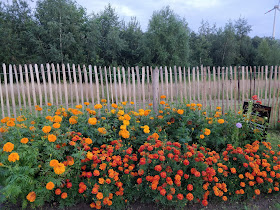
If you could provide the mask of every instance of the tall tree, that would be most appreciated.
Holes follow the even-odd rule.
[[[82,39],[85,36],[82,32],[82,28],[85,21],[85,12],[84,8],[76,5],[76,3],[71,0],[38,0],[37,5],[35,16],[38,22],[38,27],[36,31],[37,45],[37,52],[45,62],[54,62],[58,63],[71,62],[84,62],[85,58],[84,57]]]
[[[186,20],[182,19],[172,11],[169,7],[166,7],[161,10],[154,12],[149,22],[148,29],[146,34],[147,42],[150,53],[151,60],[151,64],[156,65],[167,65],[165,66],[179,65],[183,66],[188,64],[189,52],[189,30]]]

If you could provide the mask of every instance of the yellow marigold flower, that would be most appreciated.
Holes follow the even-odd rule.
[[[84,105],[88,106],[90,103],[88,102],[84,102]]]
[[[129,131],[125,130],[120,130],[119,133],[120,136],[126,139],[129,138],[130,134]]]
[[[75,116],[73,116],[69,118],[69,123],[72,124],[76,124],[77,122],[77,117]]]
[[[122,130],[126,130],[126,125],[121,125],[120,128]]]
[[[8,117],[4,117],[6,118],[1,119],[1,123],[7,123],[5,122],[9,121],[10,118]]]
[[[118,105],[114,103],[111,105],[111,106],[116,109],[118,108]]]
[[[36,193],[33,191],[29,193],[26,197],[27,200],[31,202],[34,202],[36,198]]]
[[[10,120],[7,122],[7,126],[10,127],[14,127],[15,125],[14,121]]]
[[[54,183],[50,181],[50,183],[49,181],[46,185],[46,189],[48,190],[52,190],[55,186]]]
[[[134,102],[130,102],[131,105],[134,105]]]
[[[127,126],[131,123],[127,120],[123,120],[123,124]]]
[[[85,141],[86,144],[92,144],[93,141],[89,138],[86,138]]]
[[[161,95],[160,97],[161,99],[165,99],[167,97],[165,95]]]
[[[121,104],[125,106],[127,103],[128,102],[123,101],[125,102],[121,102]]]
[[[153,118],[155,117],[150,117],[151,120],[155,119]]]
[[[123,110],[119,110],[117,114],[120,116],[124,115],[124,111]]]
[[[94,107],[94,109],[101,109],[102,107],[102,105],[100,104],[96,104]]]
[[[190,105],[191,107],[195,107],[197,105],[195,103],[191,103]]]
[[[206,137],[203,135],[204,134],[200,135],[200,139],[204,139]]]
[[[82,105],[81,104],[74,106],[78,109],[81,109],[82,107]]]
[[[46,120],[48,120],[52,122],[53,122],[53,117],[51,116],[46,116]]]
[[[198,102],[197,107],[202,107],[202,104],[199,104]]]
[[[43,132],[45,133],[49,133],[51,130],[51,126],[44,126],[42,129]]]
[[[221,110],[221,107],[216,107],[217,110]]]
[[[94,125],[97,123],[97,119],[95,118],[89,118],[88,121],[89,124]]]
[[[54,134],[50,134],[49,136],[48,134],[48,141],[51,142],[55,142],[57,138]]]
[[[223,124],[224,122],[224,120],[223,119],[219,119],[218,122],[219,124]]]
[[[56,123],[60,123],[62,121],[62,117],[61,117],[57,115],[56,114],[53,118],[53,121]]]
[[[113,108],[111,111],[112,114],[115,114],[116,112],[115,108],[114,110]]]
[[[105,128],[103,127],[99,127],[101,128],[98,128],[99,133],[102,133],[100,134],[105,135],[107,132]]]
[[[9,162],[16,162],[14,161],[19,160],[19,156],[18,153],[14,152],[15,153],[11,153],[8,157]]]
[[[54,168],[54,172],[59,175],[60,174],[64,173],[65,171],[65,165],[62,163],[57,163],[59,164],[55,167]]]
[[[52,167],[57,167],[59,163],[59,161],[55,159],[51,160],[49,165]]]
[[[208,134],[209,136],[211,132],[210,129],[205,128],[204,133],[204,134],[208,136]]]
[[[128,114],[125,114],[124,117],[124,119],[129,121],[131,118]]]
[[[92,152],[88,151],[86,157],[90,160],[91,160],[93,156],[94,156]]]
[[[143,116],[145,113],[146,112],[142,109],[139,109],[138,111],[140,116]]]
[[[14,144],[10,142],[7,142],[3,147],[3,151],[7,152],[11,152],[14,148]]]
[[[28,141],[28,138],[22,138],[21,141],[21,143],[25,144],[28,143],[29,139]]]
[[[178,108],[177,113],[181,115],[184,113],[184,110],[180,109],[179,110]]]
[[[53,128],[60,128],[61,125],[58,123],[54,123],[53,126]]]

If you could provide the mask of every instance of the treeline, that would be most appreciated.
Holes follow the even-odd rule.
[[[13,64],[40,63],[64,63],[87,64],[106,66],[147,66],[153,66],[157,65],[166,66],[198,66],[202,64],[206,66],[211,65],[218,66],[241,65],[280,65],[280,41],[267,37],[248,37],[252,29],[247,20],[241,18],[234,21],[230,21],[223,27],[210,26],[207,22],[202,22],[198,32],[192,31],[188,26],[187,20],[183,19],[168,7],[155,11],[149,21],[147,31],[143,31],[135,16],[127,23],[121,20],[116,12],[110,5],[106,6],[102,12],[87,15],[86,9],[71,0],[38,0],[34,11],[25,0],[14,0],[9,4],[0,3],[0,63]]]

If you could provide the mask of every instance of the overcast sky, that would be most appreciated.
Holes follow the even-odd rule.
[[[91,12],[97,13],[103,10],[106,5],[111,4],[118,14],[120,18],[129,21],[131,16],[136,16],[141,25],[142,29],[146,31],[149,21],[154,11],[160,10],[165,6],[169,5],[175,12],[177,14],[183,18],[185,18],[192,30],[197,31],[202,20],[208,21],[211,25],[215,23],[219,27],[223,27],[228,20],[236,20],[240,17],[247,19],[249,24],[252,25],[252,31],[249,36],[272,36],[273,23],[274,17],[274,10],[267,14],[263,14],[278,4],[279,0],[100,0],[76,0],[77,4],[86,8],[88,14],[93,13]],[[278,11],[276,15],[276,24],[275,35],[277,39],[280,39],[280,12]]]

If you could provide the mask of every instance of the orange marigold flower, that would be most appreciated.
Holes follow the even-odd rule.
[[[180,109],[179,110],[178,108],[177,113],[181,115],[184,113],[184,110]]]
[[[167,200],[172,200],[173,196],[170,194],[167,195]]]
[[[227,197],[225,196],[222,197],[223,201],[227,201]]]
[[[62,121],[62,117],[61,117],[57,115],[56,114],[53,118],[53,121],[56,123],[60,123]]]
[[[101,173],[97,170],[94,170],[93,173],[94,176],[99,176],[100,174]]]
[[[161,99],[165,99],[167,97],[165,95],[161,95],[160,97]]]
[[[101,128],[98,128],[99,133],[102,133],[100,134],[105,135],[107,132],[105,128],[103,127],[99,127]]]
[[[99,178],[99,182],[98,180],[99,184],[104,184],[105,182],[106,181],[102,178]]]
[[[209,136],[211,132],[210,129],[205,128],[204,130],[204,134],[208,136],[208,134]]]
[[[102,107],[102,105],[100,104],[96,104],[94,107],[94,109],[101,109]]]
[[[81,109],[82,107],[82,105],[81,104],[74,106],[78,109]]]
[[[178,200],[183,200],[184,197],[183,194],[181,194],[181,193],[177,195]]]
[[[52,190],[55,186],[53,182],[48,182],[46,186],[47,191],[48,190]]]
[[[260,190],[259,189],[255,189],[255,194],[258,195],[260,194]]]
[[[89,118],[88,121],[89,124],[94,125],[97,123],[97,119],[95,118]]]
[[[7,142],[3,147],[3,151],[7,152],[11,152],[14,148],[14,144],[10,142]]]
[[[88,102],[84,102],[84,103],[87,107],[90,103]]]
[[[14,153],[16,152],[12,153],[8,156],[9,163],[10,162],[16,162],[14,161],[19,160],[19,156],[18,153]]]
[[[45,133],[49,133],[51,130],[51,126],[44,126],[42,129],[43,132]]]
[[[219,124],[223,124],[224,122],[224,120],[223,119],[219,119],[218,122]]]
[[[92,144],[93,141],[89,138],[86,138],[85,141],[86,144]]]
[[[49,165],[52,167],[57,167],[59,163],[59,161],[55,159],[51,160]]]
[[[59,188],[55,190],[55,194],[58,195],[62,194],[61,193],[61,188],[60,190]]]
[[[64,173],[65,171],[65,165],[62,163],[57,163],[59,164],[55,167],[54,168],[54,172],[59,175],[60,174]]]
[[[30,201],[30,202],[34,202],[36,198],[36,193],[33,191],[29,193],[26,197],[26,199]]]
[[[103,193],[99,192],[98,192],[96,196],[96,198],[100,200],[103,199]]]
[[[53,128],[60,128],[61,125],[58,123],[54,123],[53,126]]]
[[[61,198],[64,199],[68,198],[67,197],[67,193],[65,192],[61,194]]]
[[[15,125],[14,121],[10,120],[7,122],[7,126],[10,127],[16,126]]]
[[[69,118],[69,123],[72,124],[76,124],[77,122],[77,117],[75,116],[73,116]]]
[[[191,201],[195,198],[194,197],[192,193],[188,193],[186,196],[186,198],[190,201]]]
[[[204,134],[200,135],[200,139],[204,139],[206,137],[203,135]]]
[[[49,136],[48,134],[48,141],[51,142],[55,142],[57,138],[54,134],[50,134]]]
[[[236,169],[234,168],[229,169],[231,170],[231,173],[235,174],[236,173]]]

